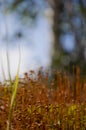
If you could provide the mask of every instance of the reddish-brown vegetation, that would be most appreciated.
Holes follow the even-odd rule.
[[[27,73],[25,73],[24,78],[19,80],[19,84],[17,92],[17,94],[13,110],[12,117],[11,126],[10,130],[86,130],[86,80],[84,76],[83,81],[80,76],[80,72],[79,68],[77,68],[76,72],[76,76],[74,73],[71,77],[68,73],[59,73],[55,72],[55,76],[57,76],[57,82],[53,76],[50,82],[49,80],[48,73],[47,73],[43,76],[40,71],[35,79],[31,79],[30,76],[29,77]],[[9,85],[5,87],[5,86],[1,85],[0,88],[0,130],[6,130],[7,123],[8,119],[9,110],[11,98],[11,90],[9,89]],[[34,75],[34,71],[30,71],[30,75]]]

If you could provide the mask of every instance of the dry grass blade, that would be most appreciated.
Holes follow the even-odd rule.
[[[19,61],[17,73],[13,87],[11,100],[10,107],[8,120],[7,125],[7,130],[10,130],[11,121],[12,115],[12,111],[14,104],[17,92],[18,85],[19,79],[19,74],[20,66],[21,56],[20,45],[19,48]]]

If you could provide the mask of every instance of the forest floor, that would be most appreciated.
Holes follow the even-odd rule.
[[[61,73],[59,73],[58,76],[58,84],[53,77],[51,83],[48,82],[48,75],[42,76],[40,73],[37,80],[31,79],[26,73],[24,79],[20,79],[19,82],[17,93],[13,109],[11,123],[10,130],[86,130],[86,82],[85,78],[83,84],[79,74],[75,76],[77,77],[73,79],[72,80],[73,88],[71,88],[71,82],[69,76],[65,75],[63,77]],[[9,86],[3,85],[1,83],[0,88],[0,130],[6,130],[7,125],[8,121],[9,111],[11,100],[12,91]],[[74,80],[74,85],[73,83]]]

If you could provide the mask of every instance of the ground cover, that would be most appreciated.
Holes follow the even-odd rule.
[[[53,71],[53,76],[50,81],[48,72],[47,71],[45,75],[43,75],[40,70],[36,78],[30,78],[34,76],[34,71],[31,71],[29,76],[26,72],[24,75],[24,78],[19,79],[19,81],[16,98],[14,103],[10,128],[10,130],[86,130],[86,79],[84,75],[83,80],[80,75],[80,70],[81,69],[77,68],[75,73],[71,75],[65,72],[59,73],[57,71]],[[9,86],[9,84],[0,84],[0,130],[6,130],[8,120],[10,105],[12,94],[12,90]]]

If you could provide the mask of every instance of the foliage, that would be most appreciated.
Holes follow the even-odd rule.
[[[14,14],[16,14],[18,19],[18,20],[23,21],[23,24],[30,23],[30,25],[33,23],[39,14],[43,12],[45,10],[46,6],[50,4],[51,5],[53,13],[53,18],[52,16],[53,22],[53,28],[52,26],[55,41],[54,42],[54,53],[52,57],[52,65],[50,65],[54,68],[62,69],[63,67],[66,69],[68,69],[68,65],[72,66],[73,65],[80,65],[82,69],[82,72],[86,71],[85,67],[86,63],[85,53],[86,49],[86,43],[85,45],[86,37],[86,32],[85,28],[86,18],[86,12],[85,14],[86,6],[85,8],[86,2],[82,0],[75,1],[71,0],[64,1],[62,0],[50,0],[44,1],[46,0],[41,0],[41,2],[36,0],[13,0],[11,1],[7,0],[5,4],[5,1],[3,4],[5,9],[5,13],[10,12],[10,13],[15,12]],[[75,41],[75,46],[73,50],[71,51],[66,50],[63,46],[64,46],[65,43],[62,45],[61,37],[68,35],[69,35],[74,37]],[[21,30],[18,31],[20,32],[17,32],[16,36],[20,37],[23,36]],[[70,41],[69,44],[72,44]],[[48,2],[49,4],[47,4]],[[65,40],[63,41],[65,42]]]
[[[86,128],[86,82],[86,78],[85,77],[82,83],[82,79],[80,76],[80,71],[78,67],[76,70],[76,74],[72,75],[72,77],[65,72],[65,73],[57,73],[58,80],[57,85],[57,87],[54,86],[55,82],[53,78],[53,76],[50,84],[49,81],[49,75],[47,71],[44,75],[39,70],[38,74],[31,70],[29,76],[26,72],[24,75],[24,78],[20,78],[19,81],[17,95],[14,105],[13,109],[12,118],[11,122],[10,129],[23,130],[29,130],[27,129],[34,130],[58,130],[76,130],[80,129],[81,130],[85,130]],[[6,125],[10,103],[11,95],[11,91],[8,91],[8,87],[6,87],[1,84],[0,91],[0,128],[1,130],[5,130],[6,129]],[[36,75],[36,77],[33,76]],[[35,78],[30,78],[33,77]]]
[[[18,19],[19,20],[24,23],[31,23],[32,22],[33,23],[38,15],[43,12],[44,8],[46,7],[45,0],[43,0],[40,2],[38,2],[34,0],[12,0],[11,2],[8,0],[7,0],[5,4],[5,2],[3,3],[5,10],[6,13],[15,13]]]
[[[64,67],[66,69],[67,69],[69,64],[70,66],[74,65],[78,65],[81,66],[82,70],[83,71],[84,71],[83,68],[86,70],[85,68],[86,64],[86,58],[85,54],[86,50],[86,43],[85,45],[86,39],[86,32],[85,28],[86,22],[86,1],[80,0],[76,1],[78,0],[73,1],[73,0],[70,1],[70,0],[65,1],[61,0],[47,0],[49,1],[53,11],[53,26],[54,40],[55,38],[54,44],[54,54],[52,58],[52,67],[62,69]],[[76,44],[73,50],[69,51],[64,47],[65,41],[64,37],[66,37],[67,36],[73,36],[74,40],[74,41],[71,42],[71,39],[67,40],[70,42],[66,44]],[[63,41],[62,39],[63,37]],[[66,45],[68,46],[70,45]]]

